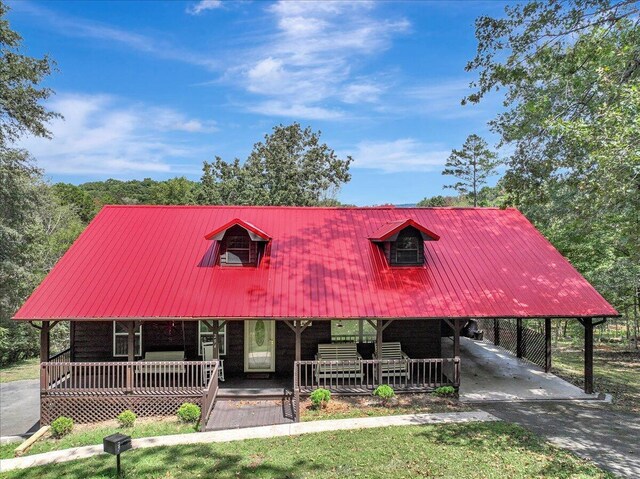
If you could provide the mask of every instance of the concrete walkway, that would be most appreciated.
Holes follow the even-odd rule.
[[[585,394],[581,389],[569,383],[550,373],[545,373],[543,369],[529,362],[517,358],[503,349],[488,343],[472,340],[468,338],[461,338],[461,373],[460,400],[464,402],[532,400],[559,400],[574,399],[585,400],[598,398],[597,394],[591,395]]]
[[[546,438],[555,445],[569,450],[584,458],[592,460],[601,467],[626,478],[640,478],[640,416],[612,411],[607,408],[607,404],[592,401],[579,403],[573,402],[555,403],[551,402],[486,404],[482,409],[506,421],[517,423]]]
[[[40,411],[39,384],[39,380],[22,380],[4,383],[0,383],[0,436],[4,437],[9,436],[22,436],[29,435],[38,429]]]
[[[133,449],[176,445],[227,442],[249,439],[278,437],[330,431],[363,429],[392,426],[401,426],[422,425],[444,423],[460,423],[494,421],[499,420],[491,414],[481,411],[470,412],[421,414],[334,420],[328,420],[257,427],[175,435],[136,439],[132,441]],[[95,445],[68,449],[12,459],[0,460],[0,472],[75,460],[103,454],[102,445]]]

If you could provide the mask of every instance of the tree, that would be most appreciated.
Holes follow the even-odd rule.
[[[49,58],[35,59],[19,54],[22,37],[11,29],[6,17],[7,6],[0,2],[0,205],[0,312],[0,364],[38,353],[38,344],[36,331],[27,324],[9,321],[11,316],[57,258],[68,245],[68,235],[72,236],[77,219],[72,211],[56,202],[28,152],[13,147],[17,139],[26,134],[49,138],[46,122],[59,115],[46,109],[39,103],[51,95],[51,90],[39,87],[39,83],[50,73],[53,65]]]
[[[446,185],[445,188],[451,188],[457,191],[462,196],[471,196],[473,199],[473,207],[477,206],[478,202],[478,195],[479,187],[486,184],[488,177],[495,174],[498,163],[496,153],[490,150],[485,140],[477,135],[473,134],[468,136],[461,150],[453,149],[451,154],[447,160],[442,175],[452,175],[459,180],[452,185]]]
[[[97,207],[95,202],[91,196],[85,191],[76,185],[65,183],[57,183],[52,186],[53,193],[60,202],[61,204],[70,206],[79,216],[83,221],[88,223],[95,215],[97,212]]]
[[[205,162],[203,168],[202,185],[198,200],[204,204],[300,205],[317,205],[335,196],[340,186],[350,180],[349,168],[352,158],[339,159],[334,150],[320,141],[321,132],[314,132],[308,127],[303,130],[297,122],[287,126],[280,125],[273,128],[273,132],[265,136],[264,142],[256,143],[251,153],[245,162],[241,164],[239,158],[229,163],[218,157],[211,163]]]
[[[196,185],[191,181],[184,177],[179,177],[156,183],[152,188],[151,193],[151,203],[161,205],[181,205],[194,204],[195,198],[195,193]]]
[[[26,132],[41,137],[49,137],[50,133],[46,127],[48,121],[61,115],[46,109],[40,102],[47,99],[52,93],[51,89],[38,86],[50,74],[55,65],[48,56],[38,59],[26,56],[19,53],[22,41],[22,37],[16,32],[12,30],[6,17],[9,8],[0,0],[0,144],[5,145],[16,140]]]
[[[623,312],[631,303],[640,256],[640,134],[640,7],[638,2],[601,0],[548,0],[507,7],[504,18],[479,17],[476,22],[477,56],[467,64],[467,70],[478,72],[478,80],[471,85],[474,90],[463,102],[479,103],[489,92],[503,90],[505,110],[491,122],[491,128],[512,153],[507,160],[503,183],[508,201],[521,209],[604,295]],[[614,278],[628,278],[625,287]]]

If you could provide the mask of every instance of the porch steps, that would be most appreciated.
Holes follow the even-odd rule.
[[[205,429],[207,431],[244,428],[262,426],[293,423],[295,418],[291,398],[286,398],[281,396],[280,399],[266,399],[261,397],[259,400],[234,400],[218,401],[215,406],[210,416]]]

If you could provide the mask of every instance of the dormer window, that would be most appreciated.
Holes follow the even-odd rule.
[[[420,232],[412,228],[406,228],[399,233],[395,242],[392,242],[390,249],[391,257],[391,264],[402,265],[420,265],[424,262],[423,241]]]
[[[226,264],[248,264],[250,261],[250,250],[251,242],[248,235],[242,236],[239,235],[230,236],[226,241]]]
[[[218,241],[220,246],[218,260],[218,264],[222,266],[256,266],[260,264],[260,260],[264,253],[266,245],[271,239],[264,231],[249,223],[238,219],[234,219],[211,232],[204,237],[208,240],[214,240]]]
[[[396,221],[383,225],[368,238],[380,246],[390,266],[420,266],[424,264],[424,241],[435,241],[439,240],[439,236],[411,219],[405,219]]]

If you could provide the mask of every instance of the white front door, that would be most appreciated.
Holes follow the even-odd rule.
[[[244,320],[245,328],[245,337],[244,339],[245,351],[244,372],[275,372],[275,321],[271,320]]]

